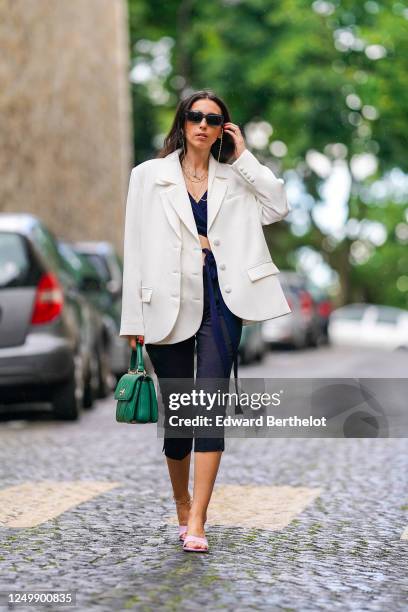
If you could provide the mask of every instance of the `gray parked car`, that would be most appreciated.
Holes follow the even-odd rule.
[[[106,326],[110,336],[109,344],[110,350],[110,369],[118,381],[124,372],[128,371],[130,356],[130,349],[125,339],[119,336],[121,314],[122,296],[123,265],[112,244],[105,241],[84,241],[71,244],[76,252],[87,259],[97,271],[105,286],[105,291],[99,293],[100,307],[106,315]]]
[[[51,402],[56,417],[64,419],[77,419],[84,404],[88,406],[92,403],[92,333],[89,308],[86,301],[67,272],[57,248],[55,237],[35,215],[20,213],[0,213],[0,405],[33,402]]]
[[[308,280],[304,275],[291,271],[281,271],[279,278],[283,291],[291,309],[291,312],[283,316],[268,320],[263,323],[262,332],[265,342],[271,346],[284,344],[298,348],[303,348],[309,346],[316,346],[320,341],[322,334],[322,327],[316,304],[308,288]]]
[[[90,321],[92,325],[93,345],[92,357],[93,375],[93,393],[96,398],[104,398],[111,392],[111,376],[109,360],[109,336],[107,329],[104,312],[99,307],[99,300],[94,298],[99,295],[105,290],[104,285],[95,269],[91,265],[88,261],[75,252],[70,244],[62,240],[57,240],[57,247],[67,267],[67,271],[72,277],[82,295],[87,299],[90,313]]]
[[[244,326],[242,327],[242,331],[240,343],[238,349],[239,356],[241,364],[248,364],[254,361],[260,362],[263,358],[266,352],[267,348],[262,332],[262,322],[258,322],[253,324]]]

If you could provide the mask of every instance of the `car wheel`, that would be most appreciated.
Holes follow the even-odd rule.
[[[104,398],[108,396],[111,390],[110,387],[110,372],[109,357],[103,346],[98,352],[98,381],[97,398]]]
[[[88,374],[84,385],[84,389],[82,402],[84,408],[91,408],[93,404],[94,398],[93,388],[92,383],[92,378],[91,369]]]
[[[308,341],[307,343],[307,347],[311,348],[315,348],[318,347],[318,340],[313,336],[311,336]]]
[[[308,346],[308,343],[306,334],[296,334],[293,339],[293,342],[290,342],[290,346],[296,350],[300,350]]]
[[[75,376],[73,375],[66,382],[59,384],[53,394],[52,401],[54,415],[55,413],[56,418],[63,420],[77,420],[80,414],[79,400],[76,393],[76,385]]]
[[[94,404],[95,399],[100,396],[98,395],[99,391],[100,374],[99,363],[99,350],[97,346],[95,346],[90,357],[89,366],[86,380],[85,381],[84,389],[83,404],[84,408],[91,408]]]

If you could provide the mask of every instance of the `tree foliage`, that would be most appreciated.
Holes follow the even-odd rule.
[[[132,63],[139,68],[137,82],[133,84],[136,162],[156,154],[157,137],[167,132],[179,97],[191,90],[210,88],[226,100],[234,121],[244,129],[252,122],[265,122],[273,129],[264,147],[253,151],[290,181],[295,175],[302,184],[306,195],[292,201],[295,211],[303,211],[308,220],[304,232],[291,232],[291,221],[267,229],[267,239],[281,266],[297,260],[293,255],[305,244],[320,253],[329,266],[338,273],[341,283],[341,302],[359,299],[408,307],[408,260],[404,226],[408,227],[407,204],[407,182],[401,180],[398,193],[390,187],[393,168],[400,168],[402,177],[407,170],[408,92],[406,85],[408,54],[408,10],[402,2],[368,0],[360,3],[350,0],[323,1],[291,0],[228,0],[213,2],[198,2],[193,0],[171,1],[165,3],[129,0]],[[340,162],[350,178],[350,189],[345,204],[346,211],[344,229],[340,232],[321,227],[314,213],[315,206],[321,202],[322,187],[328,177],[310,162],[310,152],[318,152],[330,170]],[[380,243],[371,238],[368,221],[373,228],[382,227],[386,238]],[[286,145],[286,153],[278,157],[272,154],[270,144],[277,141]],[[362,176],[353,169],[359,163],[374,163],[373,169]],[[379,185],[389,186],[381,202],[374,195]]]

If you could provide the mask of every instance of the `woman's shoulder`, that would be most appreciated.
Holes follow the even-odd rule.
[[[132,168],[132,172],[134,171],[143,173],[144,172],[154,166],[158,165],[162,160],[161,158],[152,158],[139,163]]]
[[[155,172],[164,162],[165,158],[151,158],[153,159],[148,159],[138,164],[132,168],[132,173],[143,176],[152,171]]]

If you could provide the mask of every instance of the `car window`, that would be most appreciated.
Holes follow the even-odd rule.
[[[81,261],[80,259],[73,249],[64,243],[60,242],[58,245],[58,249],[64,259],[70,267],[70,268],[76,272],[80,271],[82,267]]]
[[[377,312],[377,322],[385,324],[396,325],[398,321],[400,315],[400,311],[389,308],[379,308]]]
[[[30,269],[30,261],[24,239],[18,234],[6,232],[0,232],[0,288],[11,287],[20,287],[27,285]]]
[[[60,270],[62,266],[65,268],[61,257],[55,244],[54,240],[49,232],[42,225],[36,224],[33,229],[32,236],[36,245],[45,259],[55,271]]]
[[[104,257],[94,253],[82,253],[94,267],[97,271],[101,278],[105,281],[111,280],[111,274]]]

